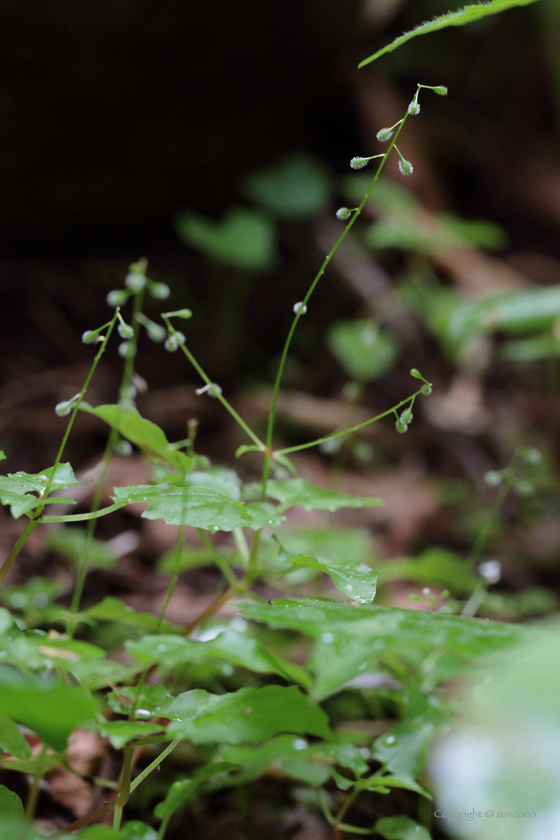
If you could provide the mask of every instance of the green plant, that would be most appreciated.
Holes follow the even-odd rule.
[[[165,329],[142,313],[144,290],[164,299],[167,289],[147,278],[145,260],[132,265],[124,288],[108,295],[116,313],[103,327],[84,333],[84,341],[101,345],[80,393],[56,407],[58,415],[71,415],[54,465],[32,476],[21,472],[0,478],[0,499],[16,519],[25,515],[30,520],[0,570],[2,583],[32,531],[41,523],[88,523],[78,540],[70,529],[61,540],[67,551],[79,542],[76,581],[69,610],[52,603],[57,595],[38,581],[8,592],[7,608],[0,609],[0,746],[6,754],[1,766],[32,778],[25,807],[14,793],[0,785],[5,837],[36,837],[32,825],[42,777],[55,766],[68,767],[67,740],[77,726],[99,733],[122,755],[119,779],[94,779],[112,793],[105,804],[51,836],[61,837],[113,812],[113,828],[89,827],[81,837],[163,839],[173,816],[198,797],[227,787],[238,788],[275,768],[294,784],[311,786],[336,838],[344,832],[397,838],[430,836],[416,821],[402,816],[380,817],[372,828],[348,824],[344,817],[363,790],[382,796],[399,789],[430,799],[423,773],[428,746],[447,719],[450,705],[441,686],[449,679],[469,672],[473,662],[499,658],[512,643],[529,634],[522,628],[438,613],[420,613],[372,605],[377,579],[354,532],[293,535],[273,534],[292,505],[312,510],[373,507],[382,501],[315,487],[297,476],[289,455],[345,436],[393,414],[398,432],[404,433],[412,419],[413,402],[432,388],[415,368],[410,374],[422,383],[415,392],[370,420],[300,445],[274,449],[275,414],[281,380],[294,332],[324,271],[361,212],[394,146],[403,176],[413,170],[394,145],[409,115],[417,115],[420,84],[406,114],[396,125],[379,133],[380,142],[391,141],[385,154],[352,159],[353,168],[362,168],[375,156],[382,160],[358,208],[337,211],[348,223],[321,266],[302,301],[297,302],[274,386],[266,433],[261,439],[237,412],[190,352],[185,336],[174,324],[192,317],[188,308],[162,313]],[[213,466],[196,451],[196,427],[193,423],[185,440],[170,444],[163,430],[141,416],[134,406],[133,366],[141,326],[170,352],[181,351],[204,381],[198,393],[219,400],[252,442],[238,448],[237,457],[254,450],[263,456],[261,483],[244,485],[233,470]],[[164,563],[170,582],[158,617],[129,609],[111,597],[85,610],[80,605],[88,566],[108,555],[95,539],[95,520],[137,501],[148,505],[142,516],[179,526],[175,548]],[[101,419],[110,429],[102,467],[89,513],[47,515],[48,504],[70,500],[51,495],[77,484],[71,466],[63,461],[64,449],[79,409]],[[184,740],[197,747],[196,760],[189,776],[173,781],[152,814],[160,822],[157,834],[147,823],[122,822],[123,811],[135,790]],[[189,563],[215,562],[224,581],[207,607],[186,626],[167,623],[166,609],[180,572]],[[124,369],[118,404],[93,407],[84,402],[87,387],[116,325],[122,338]],[[102,492],[113,450],[126,453],[134,444],[154,467],[152,483],[114,488],[112,505],[101,508]],[[326,573],[342,596],[264,600],[254,588],[258,579],[293,580],[303,571],[310,579]],[[101,645],[74,636],[105,621],[123,629],[129,664],[112,661]],[[388,729],[375,736],[338,730],[340,708],[351,696]],[[203,548],[194,558],[184,551],[185,528],[196,528]],[[230,554],[215,546],[210,536],[219,531],[232,532],[237,550]],[[242,621],[224,622],[214,617],[222,605],[234,598]],[[135,763],[142,749],[162,745],[162,749],[133,779]],[[29,728],[41,742],[41,751],[34,754],[17,724]],[[296,637],[304,653],[303,665],[289,657],[289,644]],[[133,298],[131,325],[123,321],[119,308]],[[253,676],[247,686],[230,677],[247,672]],[[208,229],[190,226],[208,245]]]

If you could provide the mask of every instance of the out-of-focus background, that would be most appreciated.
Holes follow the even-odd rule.
[[[302,476],[385,499],[386,507],[369,521],[380,560],[442,549],[467,556],[496,492],[482,477],[509,464],[518,445],[541,450],[541,463],[525,467],[485,553],[502,564],[502,578],[483,610],[494,617],[518,619],[556,610],[560,553],[557,482],[560,369],[560,67],[558,56],[560,17],[555,0],[519,8],[470,26],[418,38],[360,71],[357,63],[404,30],[448,9],[447,0],[240,0],[192,2],[137,0],[32,3],[0,2],[0,287],[0,444],[7,454],[6,471],[35,471],[52,463],[65,425],[52,408],[78,390],[93,355],[80,336],[109,317],[106,294],[122,284],[130,262],[146,256],[149,275],[172,289],[166,308],[189,306],[195,314],[185,327],[190,349],[254,428],[263,428],[279,355],[293,312],[343,225],[334,217],[339,205],[356,206],[373,171],[350,172],[350,157],[380,152],[375,132],[401,118],[419,83],[449,86],[446,99],[423,90],[420,116],[408,120],[398,145],[415,170],[405,179],[392,158],[362,217],[321,281],[295,336],[279,405],[277,440],[291,446],[383,410],[414,390],[409,368],[416,367],[434,384],[433,395],[416,405],[409,433],[398,436],[390,419],[345,442],[339,451],[309,450],[295,459]],[[244,439],[215,400],[194,395],[200,381],[181,353],[169,354],[143,335],[136,367],[149,389],[138,397],[138,409],[175,439],[184,437],[188,418],[200,419],[199,449],[221,463],[233,464],[233,451]],[[93,418],[80,415],[66,455],[83,477],[103,452],[105,429]],[[104,358],[87,397],[94,404],[116,401],[121,361],[115,344]],[[148,567],[167,542],[153,528],[130,569],[108,587],[132,594],[139,581],[134,563]],[[15,577],[52,569],[53,556],[38,539],[29,542]],[[393,581],[390,602],[408,605],[408,593],[423,581]],[[140,469],[134,459],[120,459],[116,483],[135,482]],[[20,525],[2,514],[2,548],[8,548]],[[248,457],[240,465],[248,477],[260,466]],[[162,303],[152,300],[146,314],[157,320]]]

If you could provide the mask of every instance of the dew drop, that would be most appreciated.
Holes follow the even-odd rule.
[[[293,743],[292,745],[294,749],[298,751],[302,750],[307,749],[309,745],[307,741],[303,739],[296,739]]]
[[[328,644],[333,642],[334,640],[334,636],[332,633],[326,632],[321,635],[321,640],[326,643]]]

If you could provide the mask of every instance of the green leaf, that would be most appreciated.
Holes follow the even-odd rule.
[[[188,546],[182,546],[179,558],[177,557],[176,547],[170,549],[157,560],[157,572],[164,575],[172,575],[176,570],[180,573],[194,569],[213,565],[215,563],[213,555],[211,551],[204,547],[196,548]],[[228,554],[221,548],[217,551],[223,556],[224,562],[228,562]]]
[[[119,840],[119,832],[116,830],[107,826],[96,825],[98,826],[89,826],[87,827],[77,835],[82,840]]]
[[[166,727],[161,724],[138,721],[120,721],[93,722],[86,725],[89,731],[97,732],[103,737],[108,738],[114,748],[119,749],[134,739],[143,737],[164,731]]]
[[[0,450],[0,461],[6,459],[6,456],[3,450]]]
[[[6,666],[0,666],[0,713],[6,714],[34,731],[57,751],[64,750],[68,737],[77,726],[86,722],[95,716],[98,708],[89,691],[81,687],[66,684],[56,680],[49,680],[19,673]]]
[[[206,470],[192,472],[189,476],[189,484],[191,485],[204,487],[222,493],[237,501],[241,498],[241,482],[237,474],[234,470],[221,467],[212,467]]]
[[[119,840],[157,840],[157,832],[144,822],[137,820],[132,820],[125,823],[120,830],[119,835]]]
[[[23,805],[20,798],[13,792],[3,785],[0,785],[0,812],[1,816],[0,825],[0,840],[18,840],[23,835],[26,822]]]
[[[116,502],[127,504],[139,502],[149,502],[149,507],[141,516],[148,519],[162,519],[169,524],[183,524],[215,532],[219,530],[230,531],[238,527],[248,527],[256,530],[268,525],[277,526],[283,519],[272,505],[261,503],[245,505],[223,492],[200,485],[180,486],[168,484],[115,487],[113,497]]]
[[[457,671],[464,670],[468,662],[474,659],[500,654],[530,631],[518,626],[433,613],[367,605],[353,606],[318,598],[307,600],[277,600],[263,604],[237,604],[245,617],[276,627],[299,631],[317,640],[315,645],[312,664],[315,672],[314,697],[322,700],[351,681],[367,681],[369,672],[379,674],[381,659],[393,654],[405,659],[416,654],[423,657],[434,651],[438,651],[438,657],[452,657]],[[448,678],[447,673],[440,678]]]
[[[330,350],[346,373],[353,379],[365,382],[373,380],[382,376],[392,368],[397,356],[397,342],[392,336],[384,331],[370,319],[337,321],[329,329],[327,335],[327,342]]]
[[[84,556],[87,542],[85,530],[77,528],[63,527],[55,530],[48,531],[44,537],[47,548],[69,559],[75,563],[79,562]],[[117,564],[118,558],[108,545],[100,540],[93,539],[89,541],[88,558],[88,565],[97,568],[110,568]]]
[[[170,786],[165,800],[156,806],[154,813],[157,818],[163,820],[168,820],[175,811],[187,804],[203,789],[207,787],[209,782],[222,774],[238,769],[236,765],[224,761],[208,764],[195,773],[192,777],[176,781]]]
[[[311,679],[305,670],[269,652],[255,639],[230,629],[225,629],[209,641],[196,641],[175,635],[144,636],[141,640],[125,642],[125,646],[130,653],[145,664],[156,662],[170,670],[187,663],[200,663],[210,659],[219,659],[258,673],[274,673],[288,680],[298,682],[308,689],[311,684]]]
[[[125,438],[139,447],[147,457],[157,456],[164,461],[172,465],[183,474],[188,472],[194,465],[193,459],[181,452],[171,448],[164,432],[159,426],[142,417],[136,409],[124,408],[119,405],[102,405],[94,408],[85,402],[80,403],[80,409],[103,420]]]
[[[326,510],[333,512],[342,508],[361,508],[378,506],[385,504],[381,499],[361,497],[316,487],[302,479],[289,479],[284,481],[270,480],[267,484],[267,495],[280,502],[282,511],[293,506],[298,506],[308,510]],[[259,492],[260,485],[246,485],[245,493]]]
[[[0,476],[0,503],[11,506],[11,514],[15,519],[43,504],[61,501],[75,504],[74,500],[62,499],[40,499],[27,494],[36,493],[45,493],[53,468],[49,468],[37,474],[28,474],[24,472],[19,472],[5,476]],[[69,463],[58,464],[50,490],[64,489],[77,484],[72,468]]]
[[[157,631],[160,623],[159,618],[151,613],[136,611],[131,607],[127,606],[122,600],[112,597],[106,597],[103,601],[84,611],[82,615],[91,619],[109,621],[128,624],[139,628],[146,633]],[[162,632],[172,632],[180,628],[168,622],[164,621],[161,625]]]
[[[376,823],[375,828],[375,832],[388,840],[430,840],[430,836],[429,832],[415,821],[405,816],[398,816],[394,817],[388,817],[379,819]]]
[[[332,737],[327,717],[321,708],[294,686],[286,687],[272,685],[259,688],[244,688],[226,695],[212,695],[202,690],[192,690],[178,696],[168,708],[167,713],[174,719],[168,728],[168,733],[174,737],[186,738],[196,743],[224,742],[229,744],[258,743],[283,732],[307,733],[328,739]]]
[[[16,628],[12,628],[4,635],[0,635],[0,648],[3,662],[14,664],[28,670],[50,669],[55,665],[64,665],[70,669],[76,663],[83,659],[87,661],[99,659],[104,656],[104,650],[86,642],[62,638],[50,638],[44,631],[34,630],[22,632]]]
[[[535,337],[504,342],[501,346],[499,352],[500,357],[506,361],[523,362],[539,361],[543,359],[552,358],[556,358],[560,356],[560,340],[553,335],[545,335]]]
[[[276,258],[276,234],[273,224],[260,212],[241,207],[234,207],[229,210],[221,222],[214,221],[192,212],[181,212],[176,219],[176,229],[179,236],[185,243],[219,262],[238,268],[256,271],[266,271],[272,267]]]
[[[372,750],[372,756],[385,766],[393,774],[414,779],[424,770],[427,758],[429,746],[434,737],[436,729],[433,724],[420,718],[420,720],[405,720],[376,740]]]
[[[419,25],[412,30],[398,37],[392,42],[358,64],[360,69],[385,54],[394,50],[411,39],[420,35],[426,34],[452,26],[461,26],[514,7],[529,5],[537,0],[491,0],[491,2],[465,6],[455,11],[451,11]]]
[[[149,717],[161,716],[162,710],[173,699],[164,686],[160,684],[153,686],[122,686],[110,692],[107,696],[107,700],[110,707],[115,713],[128,716],[133,707],[137,707],[136,716],[145,719]]]
[[[434,585],[449,589],[453,593],[458,596],[470,595],[479,580],[472,570],[472,565],[459,555],[445,548],[435,546],[426,549],[416,558],[393,559],[382,564],[379,571],[379,584],[395,580],[407,580],[425,585]]]
[[[278,559],[283,562],[289,562],[295,567],[302,567],[311,568],[328,574],[338,589],[353,600],[362,603],[371,603],[375,596],[378,573],[365,563],[354,564],[332,558],[321,562],[315,558],[301,554],[292,555],[283,548],[277,540],[279,546]]]
[[[324,165],[309,155],[302,153],[295,153],[272,165],[265,169],[249,174],[244,178],[242,188],[244,195],[263,207],[279,219],[289,221],[299,221],[317,216],[327,209],[331,199],[332,189],[331,180]]]
[[[21,760],[25,760],[30,758],[32,754],[31,749],[27,741],[13,720],[7,714],[0,714],[0,749]]]

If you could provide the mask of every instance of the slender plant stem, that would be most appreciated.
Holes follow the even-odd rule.
[[[367,426],[393,413],[417,397],[422,391],[421,389],[414,394],[406,398],[391,408],[368,420],[353,427],[340,431],[328,435],[307,443],[279,450],[274,454],[283,455],[309,448],[316,446],[322,443],[335,438],[347,435]]]
[[[56,471],[59,465],[79,407],[106,346],[117,319],[117,312],[109,323],[109,327],[90,369],[73,410],[51,471],[42,497],[48,496],[53,483]],[[42,518],[42,513],[45,505],[41,505],[35,511],[32,518],[9,553],[0,570],[0,585],[2,584],[22,548],[39,521],[67,521],[56,517],[48,517]]]
[[[359,206],[354,212],[352,217],[324,260],[295,315],[283,349],[273,391],[267,429],[265,462],[263,472],[263,492],[265,495],[270,466],[270,453],[272,442],[278,394],[288,353],[295,330],[309,300],[316,286],[336,251],[347,235],[357,219],[366,203],[375,184],[378,179],[398,137],[406,121],[408,114],[408,110],[396,131],[394,136],[386,152],[381,160],[374,177]]]
[[[156,634],[160,633],[171,597],[177,582],[179,575],[182,549],[184,544],[185,525],[179,526],[174,553],[173,569],[161,608],[156,630]]]
[[[111,812],[116,807],[117,801],[117,797],[112,798],[94,811],[53,833],[48,836],[49,840],[56,840],[68,834],[72,833]]]
[[[264,444],[245,422],[221,393],[215,392],[214,396],[218,399],[254,443],[264,452],[265,447]],[[207,385],[213,385],[213,383],[184,343],[180,343],[180,347],[193,366]],[[171,334],[176,336],[177,332],[166,315],[162,315]]]
[[[121,822],[123,809],[129,799],[130,793],[132,766],[132,758],[133,746],[129,744],[124,747],[123,753],[123,766],[121,776],[121,786],[114,811],[113,828],[119,831]]]
[[[240,583],[236,588],[230,587],[221,595],[213,600],[211,604],[207,607],[197,616],[183,628],[182,635],[189,635],[193,630],[207,619],[213,615],[232,597],[239,594],[243,591]]]
[[[203,543],[210,552],[214,561],[224,576],[232,588],[237,585],[237,578],[230,567],[214,546],[206,533],[202,528],[198,528],[197,531],[199,537]]]
[[[182,739],[178,739],[173,741],[137,776],[130,786],[130,793],[132,793],[144,780],[150,773],[158,767],[161,763],[178,745]]]
[[[125,506],[129,502],[118,502],[100,510],[94,511],[90,511],[89,513],[61,516],[43,516],[40,521],[44,523],[67,522],[73,522],[86,521],[99,518],[115,511]]]

